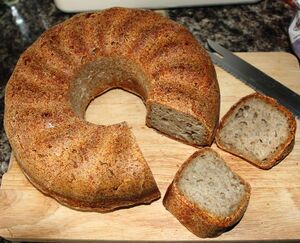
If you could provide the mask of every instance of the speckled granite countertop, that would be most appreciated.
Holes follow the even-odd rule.
[[[290,7],[281,1],[265,0],[257,4],[226,6],[171,9],[166,11],[167,15],[172,19],[186,26],[195,36],[200,42],[204,43],[209,38],[218,42],[231,51],[284,51],[291,52],[287,30],[294,14]],[[66,14],[61,12],[56,8],[51,0],[16,0],[12,1],[4,0],[0,1],[0,27],[1,31],[0,40],[0,135],[0,184],[2,175],[6,171],[11,150],[9,145],[3,128],[4,88],[21,53],[44,31],[55,24],[69,18],[73,14]]]

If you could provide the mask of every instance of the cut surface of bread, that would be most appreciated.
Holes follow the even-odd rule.
[[[229,152],[237,155],[249,161],[260,168],[268,169],[280,162],[291,150],[294,142],[296,127],[296,122],[294,116],[285,108],[271,98],[255,93],[243,98],[229,110],[222,120],[218,129],[216,137],[216,142],[219,147]]]
[[[165,134],[181,141],[186,141],[186,143],[193,145],[209,144],[210,138],[207,140],[208,136],[207,135],[207,129],[203,123],[201,123],[191,116],[176,110],[162,106],[158,104],[153,104],[151,107],[151,111],[147,117],[147,124],[152,127]]]
[[[233,212],[238,206],[245,193],[245,185],[241,183],[240,179],[236,177],[232,171],[228,168],[222,159],[212,152],[206,152],[191,161],[188,167],[183,170],[178,184],[179,188],[188,199],[193,202],[200,205],[207,211],[221,217],[225,217]]]
[[[228,229],[239,221],[243,215],[247,207],[250,196],[250,185],[230,169],[222,158],[211,148],[204,148],[193,154],[181,167],[178,171],[173,181],[169,187],[164,198],[163,202],[165,206],[182,224],[199,237],[216,237]]]

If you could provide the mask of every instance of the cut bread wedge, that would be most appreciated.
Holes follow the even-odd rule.
[[[215,237],[232,228],[242,217],[248,205],[251,189],[250,185],[228,167],[223,159],[211,148],[203,148],[192,155],[181,167],[178,171],[172,183],[168,188],[164,198],[163,203],[167,210],[171,212],[184,226],[197,236],[202,238],[211,237]]]
[[[256,166],[263,169],[269,169],[277,164],[287,156],[293,148],[296,129],[296,121],[294,115],[284,107],[276,102],[274,99],[255,93],[242,98],[232,107],[222,119],[217,131],[215,140],[217,145],[222,149],[238,156],[250,162]]]

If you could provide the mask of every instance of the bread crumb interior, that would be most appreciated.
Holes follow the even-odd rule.
[[[237,106],[231,116],[225,123],[220,132],[220,141],[226,148],[240,154],[263,162],[268,160],[276,151],[281,144],[285,142],[288,137],[289,131],[288,123],[287,119],[281,111],[279,111],[271,105],[257,98],[253,98],[248,100]]]
[[[234,174],[221,158],[210,152],[206,151],[205,153],[192,160],[188,166],[183,171],[178,183],[179,188],[182,192],[191,202],[195,203],[207,211],[219,217],[226,217],[236,210],[245,193],[245,185],[241,183],[240,179]]]
[[[194,118],[188,115],[170,108],[157,104],[152,104],[150,114],[148,114],[148,119],[150,119],[151,126],[164,133],[176,138],[180,140],[187,141],[190,143],[195,144],[202,145],[207,143],[206,139],[205,141],[207,131],[204,125],[202,124]]]

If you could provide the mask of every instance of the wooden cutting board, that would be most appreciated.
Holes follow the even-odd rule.
[[[200,240],[176,220],[162,205],[162,199],[154,202],[150,205],[145,205],[119,210],[105,214],[89,212],[79,212],[60,205],[55,200],[40,193],[25,178],[13,157],[12,157],[9,170],[3,177],[0,193],[0,235],[5,238],[13,240],[35,240],[39,241],[54,240],[133,240],[150,241]],[[235,171],[247,180],[252,185],[252,193],[248,209],[239,224],[214,240],[252,240],[285,239],[300,239],[300,134],[298,128],[295,146],[290,155],[276,167],[268,171],[261,170],[238,158],[220,150],[213,146],[221,154],[231,167]],[[145,107],[139,98],[121,90],[112,90],[101,96],[91,103],[86,113],[86,120],[99,124],[110,124],[126,120],[130,124],[142,151],[152,170],[160,190],[163,196],[178,167],[197,149],[173,140],[159,134],[144,125],[145,113]],[[238,55],[256,66],[300,94],[300,74],[298,61],[292,55],[285,53],[239,53]],[[221,116],[225,113],[231,105],[244,96],[254,91],[229,74],[217,67],[217,71],[221,92]]]

